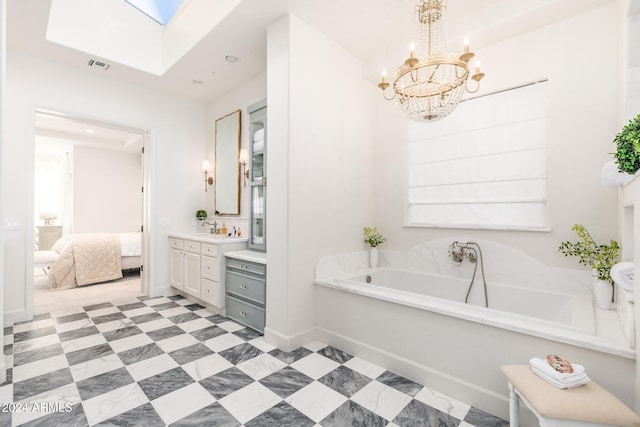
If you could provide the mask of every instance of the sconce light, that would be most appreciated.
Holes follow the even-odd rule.
[[[205,180],[205,192],[207,192],[207,184],[212,185],[214,181],[213,177],[208,175],[210,168],[210,164],[209,160],[203,160],[202,165],[202,171],[204,172]]]
[[[245,188],[247,185],[247,179],[249,178],[250,170],[246,168],[249,160],[249,157],[247,149],[242,149],[240,150],[239,159],[239,163],[242,164],[243,169],[244,183]]]

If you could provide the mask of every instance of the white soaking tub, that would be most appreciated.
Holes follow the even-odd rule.
[[[422,305],[429,306],[439,312],[469,320],[477,320],[496,326],[518,327],[523,332],[527,331],[533,334],[540,331],[548,331],[550,327],[557,330],[576,331],[591,334],[595,334],[594,306],[588,294],[575,295],[496,284],[488,281],[487,291],[490,308],[485,308],[482,278],[476,277],[468,303],[463,302],[471,279],[454,278],[389,268],[382,268],[349,277],[336,279],[336,283],[349,286],[348,290],[354,291],[360,285],[359,293],[388,296],[412,306]]]
[[[594,308],[590,271],[550,268],[522,252],[488,241],[479,241],[484,258],[489,308],[485,307],[482,275],[478,271],[467,303],[464,302],[474,267],[466,258],[459,267],[448,257],[448,246],[454,239],[437,239],[403,252],[380,250],[380,268],[370,269],[367,251],[323,257],[316,266],[316,338],[426,385],[443,393],[503,418],[508,418],[508,388],[499,366],[509,364],[527,364],[530,358],[560,353],[570,360],[585,366],[590,377],[605,387],[629,406],[634,406],[635,351],[628,343],[614,313]]]

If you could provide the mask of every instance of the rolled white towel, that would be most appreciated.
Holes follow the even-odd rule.
[[[260,140],[253,143],[253,151],[255,152],[259,152],[263,150],[264,148],[264,141],[262,140]]]
[[[575,377],[572,377],[572,381],[559,381],[554,378],[550,377],[536,368],[537,367],[532,367],[532,371],[541,378],[558,388],[565,389],[573,388],[581,386],[589,382],[590,378],[584,373]]]
[[[632,175],[626,173],[619,170],[617,165],[614,160],[612,160],[604,164],[601,173],[601,178],[602,184],[606,187],[616,188],[622,186]]]
[[[611,268],[610,273],[612,280],[627,291],[633,292],[634,280],[634,262],[621,262],[616,264]]]
[[[560,383],[573,381],[573,380],[581,375],[585,374],[585,369],[583,365],[572,363],[571,365],[573,369],[574,373],[561,373],[557,371],[548,363],[546,359],[536,358],[532,358],[529,362],[532,367],[545,374],[546,377],[552,378]]]
[[[256,131],[253,135],[253,139],[254,143],[258,141],[263,141],[264,139],[264,128]]]

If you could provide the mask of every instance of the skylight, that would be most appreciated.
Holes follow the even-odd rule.
[[[161,25],[166,26],[177,13],[186,0],[124,0],[128,3]]]

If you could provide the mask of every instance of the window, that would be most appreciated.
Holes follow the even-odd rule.
[[[428,124],[410,122],[408,132],[408,225],[454,228],[473,228],[548,231],[547,176],[547,82],[533,84],[465,101],[445,120]]]
[[[166,26],[177,13],[182,6],[185,0],[124,0],[128,3],[161,25]]]

